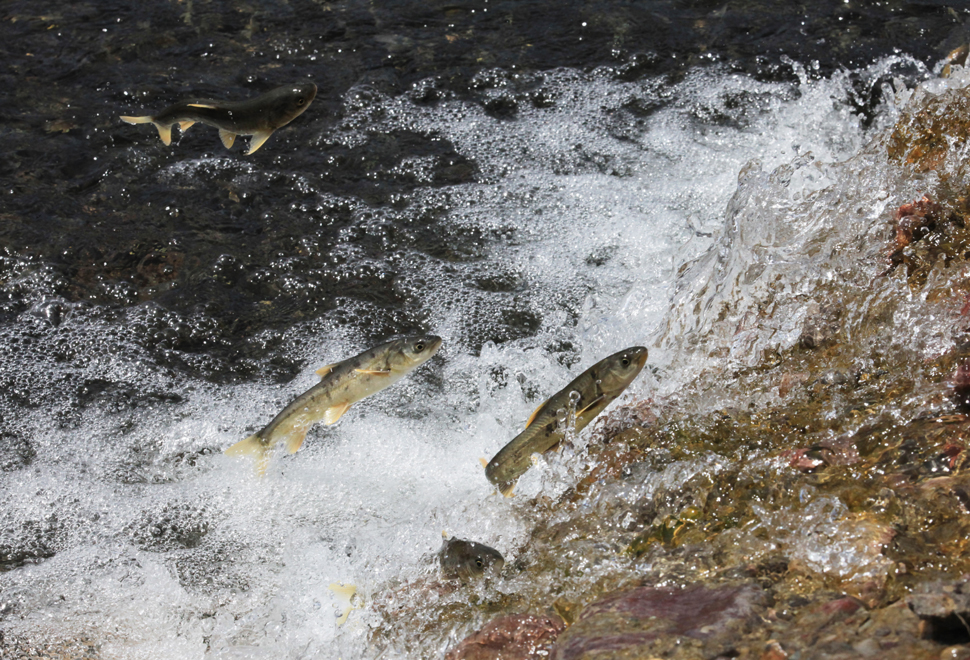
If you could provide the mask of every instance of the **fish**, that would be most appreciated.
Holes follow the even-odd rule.
[[[163,143],[167,146],[171,144],[171,127],[177,123],[183,133],[197,122],[218,128],[221,140],[227,149],[232,147],[237,135],[252,135],[247,155],[255,153],[276,130],[288,124],[307,109],[317,93],[317,86],[312,83],[299,83],[279,87],[247,101],[230,102],[205,99],[186,100],[169,106],[156,115],[136,116],[121,116],[120,119],[130,124],[154,124]]]
[[[321,381],[297,397],[258,432],[230,446],[224,453],[230,456],[255,456],[258,474],[263,474],[268,464],[269,454],[278,443],[284,443],[289,453],[295,453],[302,446],[307,432],[312,425],[321,420],[328,425],[336,423],[352,404],[391,385],[435,355],[442,345],[442,338],[432,335],[396,339],[339,362],[325,366],[316,371]]]
[[[648,351],[645,347],[635,346],[618,352],[596,363],[539,406],[526,423],[526,428],[501,449],[486,465],[486,477],[505,497],[510,497],[515,483],[533,464],[532,455],[544,453],[555,449],[564,438],[565,430],[560,422],[561,411],[575,408],[575,431],[579,432],[628,387],[641,371],[648,357]]]
[[[447,579],[459,579],[465,581],[482,577],[487,573],[494,575],[498,575],[504,567],[505,561],[502,555],[496,550],[484,544],[455,538],[448,538],[447,534],[443,532],[443,544],[437,555],[443,577]]]

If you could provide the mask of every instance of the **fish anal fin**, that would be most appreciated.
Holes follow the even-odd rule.
[[[164,125],[157,122],[154,122],[159,134],[161,141],[168,147],[171,143],[171,125]]]
[[[391,370],[377,370],[359,369],[355,369],[355,372],[362,374],[368,375],[387,376],[391,375]]]
[[[296,453],[300,448],[305,440],[308,429],[308,427],[294,429],[289,435],[286,440],[286,448],[290,454]]]
[[[326,410],[323,420],[326,425],[331,425],[337,422],[346,411],[350,408],[351,404],[348,403],[332,406]]]
[[[322,378],[326,377],[335,367],[337,363],[333,363],[320,368],[314,372]]]
[[[180,131],[184,132],[193,126],[196,122],[192,120],[188,120],[179,122]]]
[[[236,134],[231,132],[224,129],[219,129],[219,135],[222,142],[227,149],[231,149],[233,145],[235,140]]]
[[[266,141],[272,134],[273,131],[258,131],[252,135],[249,148],[245,155],[250,155],[256,152]]]
[[[217,106],[209,104],[195,103],[187,103],[187,107],[201,108],[208,109],[217,109]]]

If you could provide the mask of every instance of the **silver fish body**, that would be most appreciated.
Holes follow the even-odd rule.
[[[317,86],[310,82],[279,87],[252,99],[236,102],[201,99],[186,100],[169,106],[156,115],[140,116],[121,116],[122,121],[133,124],[150,123],[155,125],[164,144],[171,144],[171,127],[177,123],[183,132],[197,122],[218,128],[222,142],[227,148],[231,148],[237,135],[253,135],[247,155],[252,154],[278,129],[292,121],[307,109],[317,93]]]
[[[466,580],[479,578],[487,573],[491,575],[498,575],[504,567],[505,561],[501,554],[496,550],[484,544],[455,538],[445,538],[442,546],[437,555],[443,577],[447,579],[455,579]]]
[[[486,476],[504,495],[509,495],[515,483],[531,466],[531,455],[555,449],[564,437],[565,431],[560,421],[561,411],[575,409],[575,429],[578,433],[627,388],[641,371],[647,360],[648,352],[645,347],[632,347],[616,353],[596,363],[547,400],[533,413],[524,430],[497,453],[486,466]]]
[[[233,445],[224,452],[228,455],[252,455],[256,457],[259,471],[265,470],[269,452],[280,442],[285,442],[290,454],[296,452],[302,444],[310,427],[322,419],[327,424],[334,424],[356,402],[391,385],[432,357],[440,348],[442,341],[440,337],[429,335],[394,340],[318,370],[321,381],[297,397],[258,432]]]

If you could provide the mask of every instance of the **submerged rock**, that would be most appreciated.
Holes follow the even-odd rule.
[[[500,617],[490,622],[477,632],[468,637],[447,653],[446,660],[525,660],[547,658],[549,654],[549,648],[566,626],[559,618],[524,614],[513,614]]]

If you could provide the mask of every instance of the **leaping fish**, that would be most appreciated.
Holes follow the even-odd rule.
[[[535,453],[544,453],[557,447],[564,437],[564,430],[559,420],[559,411],[575,405],[575,429],[577,433],[589,424],[599,413],[625,390],[641,371],[647,360],[648,352],[645,347],[631,347],[610,356],[593,365],[538,407],[526,423],[526,429],[508,443],[486,464],[486,476],[504,495],[509,496],[515,483],[532,465],[531,456]]]
[[[268,465],[269,453],[280,442],[285,442],[289,453],[294,453],[300,448],[310,427],[320,420],[329,425],[337,422],[352,404],[391,385],[432,357],[440,348],[443,340],[435,335],[396,339],[347,359],[321,368],[316,373],[321,376],[321,381],[292,401],[261,430],[226,449],[225,454],[232,456],[250,455],[256,457],[257,471],[262,474]]]
[[[177,123],[183,133],[197,122],[218,128],[220,137],[226,148],[231,148],[237,135],[252,135],[247,155],[255,153],[276,130],[289,123],[305,111],[315,97],[318,88],[312,83],[301,83],[280,87],[247,101],[231,102],[203,99],[196,99],[179,102],[166,108],[156,115],[136,116],[121,116],[122,121],[132,124],[153,123],[157,129],[162,142],[167,146],[171,144],[171,127]]]

